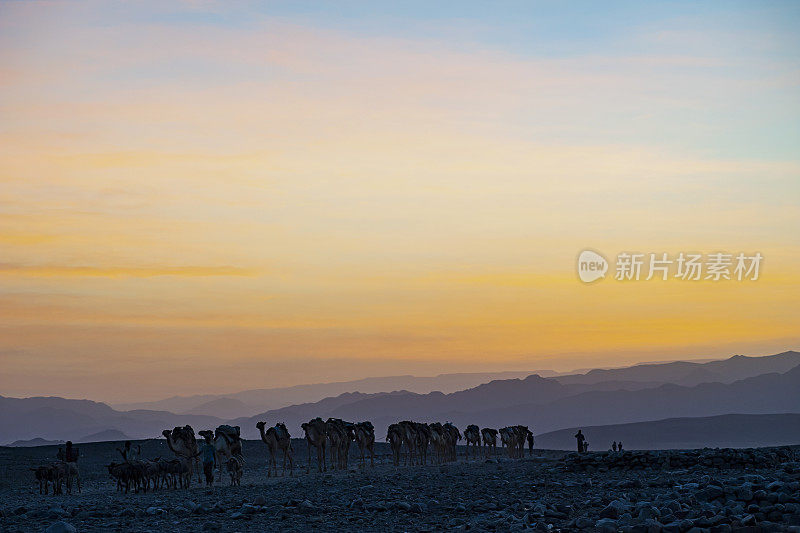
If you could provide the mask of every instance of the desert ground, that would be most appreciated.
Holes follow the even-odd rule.
[[[120,457],[114,449],[122,443],[80,444],[83,492],[70,495],[40,495],[30,468],[54,459],[57,447],[0,448],[0,532],[75,531],[298,531],[325,530],[402,531],[477,530],[512,531],[530,529],[545,531],[572,530],[622,531],[800,531],[800,447],[730,451],[591,452],[581,456],[569,452],[539,450],[518,460],[499,456],[466,461],[462,446],[457,461],[440,465],[394,466],[383,442],[377,447],[378,457],[374,467],[359,468],[355,447],[347,470],[306,473],[306,448],[303,440],[293,441],[298,466],[293,477],[266,478],[266,447],[259,441],[244,441],[245,471],[241,486],[231,487],[227,478],[210,489],[198,485],[196,475],[191,488],[123,494],[117,491],[104,466]],[[173,457],[163,440],[140,441],[143,457]]]

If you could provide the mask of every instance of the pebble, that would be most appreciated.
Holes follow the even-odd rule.
[[[45,531],[45,533],[76,533],[77,529],[71,524],[67,522],[62,521],[58,521],[49,526]]]

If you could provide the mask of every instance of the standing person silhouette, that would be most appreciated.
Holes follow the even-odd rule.
[[[213,485],[213,480],[214,476],[213,472],[216,462],[216,451],[210,433],[206,433],[204,437],[205,441],[202,446],[201,450],[203,466],[207,487]]]
[[[622,451],[623,449],[622,445],[622,441],[621,440],[618,444],[618,451]]]
[[[583,432],[579,429],[575,437],[577,441],[577,448],[579,453],[585,453],[585,446],[584,448],[585,436],[581,433]]]
[[[612,451],[616,452],[618,448],[617,449],[617,444],[615,440],[612,444]]]
[[[129,463],[136,460],[136,456],[135,451],[132,449],[132,445],[130,441],[125,441],[123,449],[117,448],[117,450],[121,455],[125,463]]]
[[[72,441],[67,441],[65,445],[66,447],[65,451],[64,456],[66,462],[78,462],[79,452],[78,448],[73,448],[73,444]]]

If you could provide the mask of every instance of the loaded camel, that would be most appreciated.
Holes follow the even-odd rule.
[[[416,446],[419,456],[419,462],[423,465],[427,464],[427,459],[428,447],[431,440],[431,433],[429,425],[426,423],[414,423],[416,430]]]
[[[277,469],[275,457],[279,448],[283,454],[282,476],[285,476],[286,462],[288,457],[290,469],[290,476],[293,476],[293,452],[290,434],[283,423],[279,423],[265,431],[265,422],[260,421],[255,425],[259,430],[262,441],[267,445],[270,455],[270,462],[268,470],[268,477],[270,477],[274,470],[274,474],[277,478]]]
[[[453,425],[449,422],[446,422],[443,427],[447,437],[446,439],[448,456],[450,461],[457,461],[457,444],[462,438],[460,431]]]
[[[331,463],[331,469],[347,469],[348,456],[350,445],[354,437],[353,424],[340,419],[330,418],[325,423],[325,428],[329,443]]]
[[[525,443],[528,443],[530,454],[533,454],[534,437],[532,433],[527,426],[517,425],[503,428],[500,430],[501,444],[506,447],[509,457],[514,458],[521,458],[524,454]]]
[[[479,428],[477,425],[471,424],[465,429],[464,433],[464,437],[466,441],[466,449],[465,454],[466,460],[469,460],[469,451],[470,445],[472,445],[475,453],[474,454],[477,458],[478,454],[477,448],[481,447],[481,437]]]
[[[498,431],[494,429],[490,428],[482,428],[481,431],[481,435],[487,458],[489,457],[491,450],[492,455],[496,455],[496,449],[497,437]]]
[[[360,453],[360,463],[361,467],[365,467],[365,451],[369,451],[371,466],[374,466],[374,446],[375,440],[374,427],[371,422],[366,421],[355,424],[355,439],[358,445]]]
[[[402,442],[406,447],[406,452],[404,464],[417,464],[417,454],[420,453],[420,458],[427,453],[427,446],[430,439],[430,432],[427,424],[422,424],[406,420],[398,423],[399,428],[402,436]],[[423,445],[425,448],[424,453],[422,449]]]
[[[307,442],[308,453],[307,474],[310,470],[311,458],[311,446],[315,447],[317,451],[318,465],[319,472],[327,471],[325,452],[327,440],[326,425],[324,421],[319,417],[301,425],[304,431]]]
[[[171,431],[166,429],[162,433],[166,439],[169,447],[177,456],[182,457],[192,458],[193,467],[196,469],[198,476],[198,483],[202,483],[202,470],[199,457],[199,445],[193,428],[189,424],[182,427],[176,427]]]
[[[402,454],[403,434],[400,425],[395,423],[390,425],[387,430],[386,442],[389,442],[392,452],[394,465],[399,467],[401,452]]]

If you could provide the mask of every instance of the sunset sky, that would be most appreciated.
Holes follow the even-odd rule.
[[[110,401],[152,400],[176,394],[209,393],[396,374],[582,368],[655,360],[770,354],[800,346],[800,2],[573,2],[399,2],[300,2],[227,3],[202,2],[11,2],[0,3],[0,395],[56,395]],[[575,275],[576,256],[588,247],[613,260],[618,252],[760,252],[764,257],[758,281],[600,281],[586,286]]]

